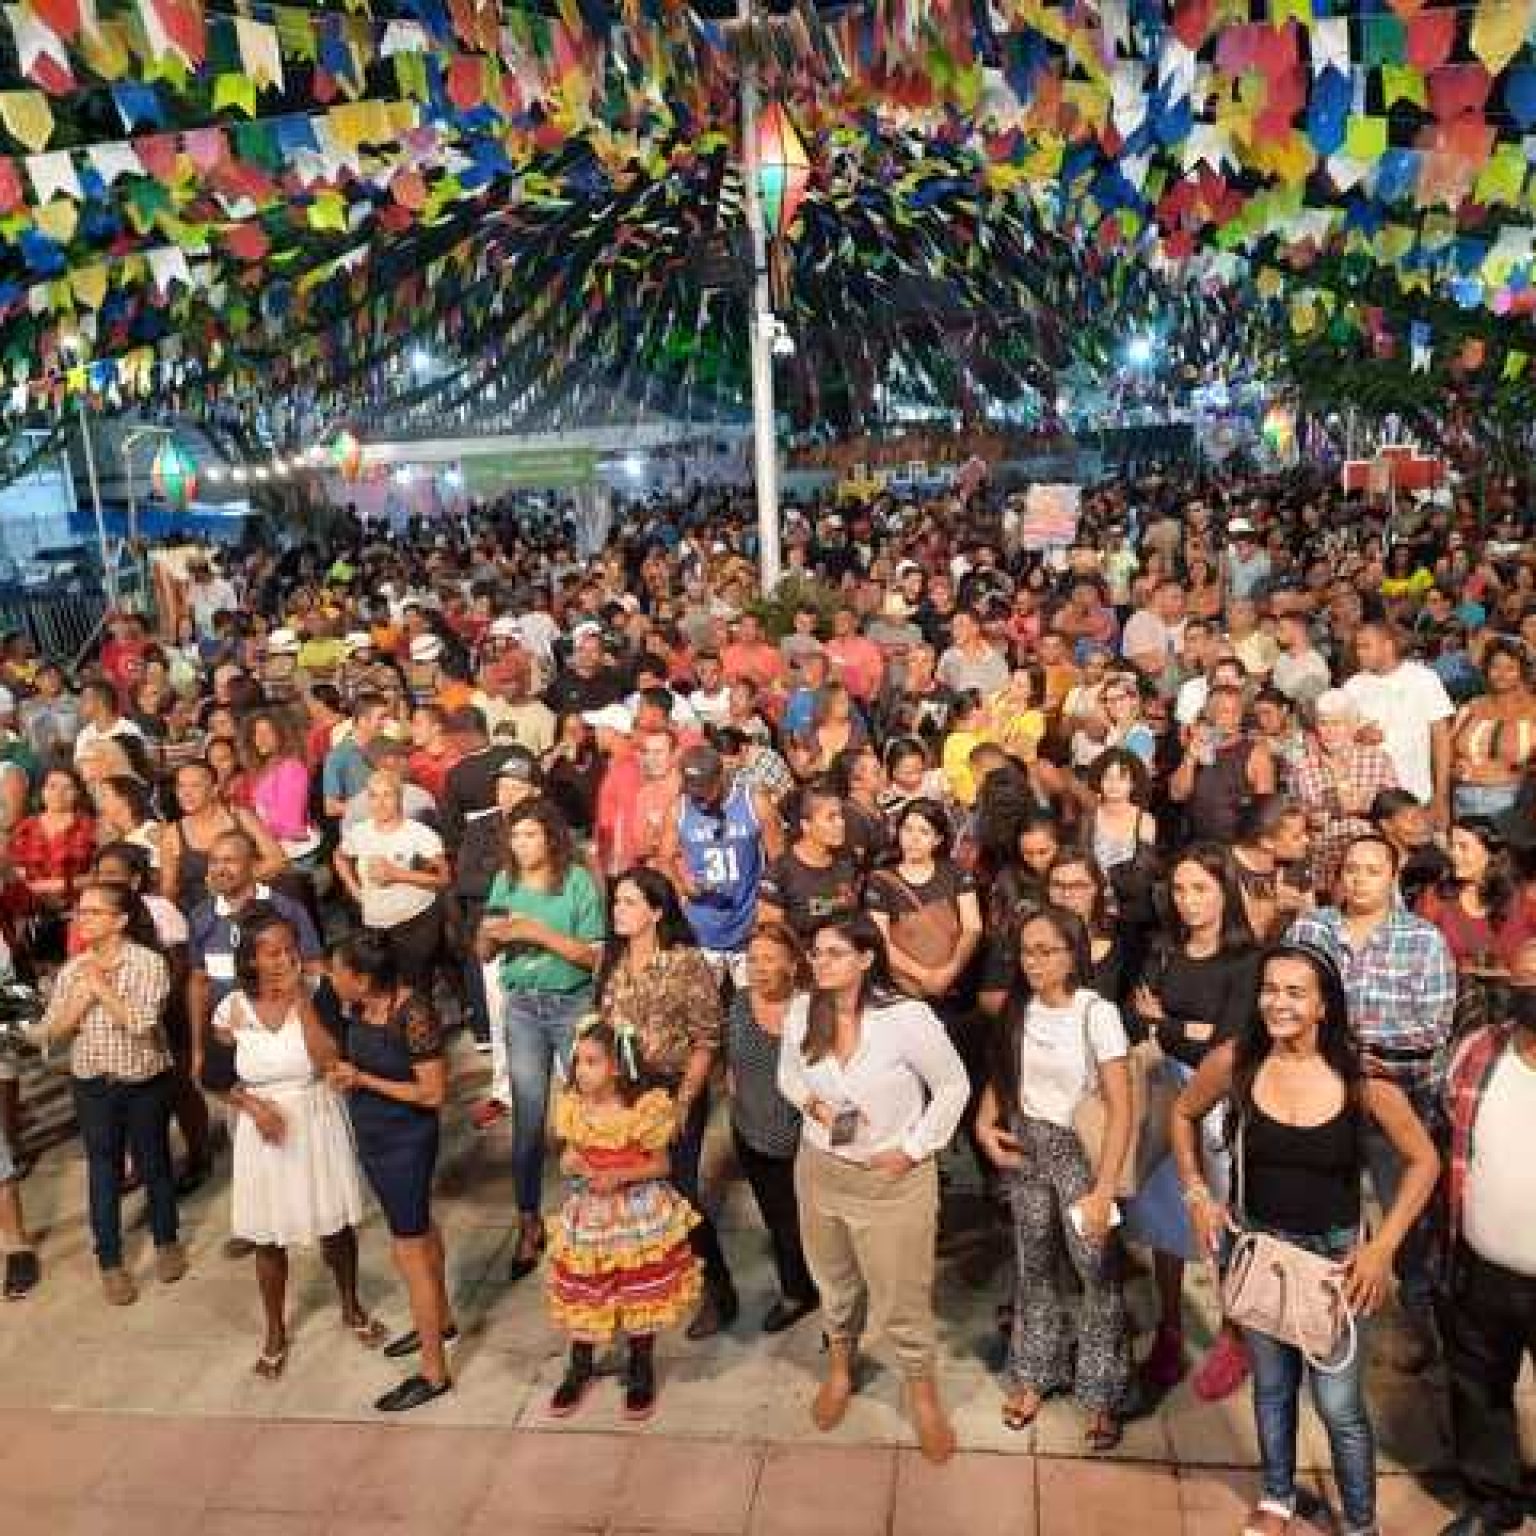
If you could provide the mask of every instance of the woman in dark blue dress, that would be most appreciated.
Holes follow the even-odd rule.
[[[414,1329],[386,1347],[385,1354],[396,1359],[420,1351],[421,1369],[377,1401],[382,1412],[407,1411],[451,1390],[444,1344],[457,1336],[446,1288],[443,1240],[431,1217],[430,1198],[439,1144],[439,1112],[446,1096],[447,1075],[439,1023],[432,1009],[400,975],[387,938],[364,931],[343,940],[332,953],[330,980],[346,1012],[345,1059],[332,1070],[332,1085],[346,1094],[361,1166],[382,1207],[392,1235],[394,1261],[407,1286]]]

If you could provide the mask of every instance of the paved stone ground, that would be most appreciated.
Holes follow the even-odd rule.
[[[155,1285],[143,1229],[129,1243],[144,1291],[137,1306],[114,1311],[99,1300],[83,1216],[83,1168],[74,1142],[51,1151],[24,1187],[29,1223],[43,1235],[44,1288],[29,1302],[0,1310],[0,1530],[7,1536],[104,1531],[299,1536],[432,1532],[687,1532],[859,1536],[868,1533],[1234,1533],[1257,1488],[1249,1397],[1205,1406],[1183,1385],[1109,1457],[1086,1460],[1072,1405],[1052,1401],[1031,1431],[1014,1435],[1000,1425],[994,1309],[1007,1274],[1001,1242],[977,1229],[980,1207],[956,1172],[956,1232],[944,1242],[940,1286],[944,1389],[964,1451],[948,1469],[929,1469],[913,1451],[893,1372],[875,1367],[843,1427],[823,1437],[808,1422],[820,1351],[814,1322],[771,1340],[754,1330],[774,1291],[765,1246],[746,1187],[732,1175],[726,1138],[714,1138],[708,1161],[745,1307],[736,1329],[704,1345],[663,1341],[660,1411],[643,1429],[622,1422],[615,1383],[602,1382],[576,1420],[556,1424],[543,1409],[560,1369],[563,1342],[545,1321],[537,1281],[506,1284],[512,1202],[507,1135],[449,1137],[439,1205],[461,1327],[456,1392],[399,1423],[381,1423],[368,1404],[395,1379],[395,1366],[362,1349],[339,1324],[318,1255],[296,1257],[292,1278],[293,1350],[284,1379],[271,1385],[251,1375],[261,1333],[252,1268],[223,1259],[228,1191],[214,1187],[184,1207],[192,1273],[174,1290]],[[1436,1533],[1450,1512],[1435,1493],[1448,1460],[1439,1387],[1372,1367],[1371,1392],[1381,1447],[1384,1530],[1396,1536]],[[364,1300],[393,1326],[405,1324],[403,1296],[389,1268],[384,1230],[374,1220],[363,1232]],[[1306,1407],[1300,1446],[1310,1488],[1328,1496],[1326,1440]],[[485,1076],[473,1056],[458,1061],[455,1127]],[[1195,1312],[1210,1316],[1209,1285],[1192,1284]],[[1149,1318],[1147,1282],[1137,1279],[1132,1306]],[[1536,1400],[1526,1379],[1522,1416],[1536,1427]]]

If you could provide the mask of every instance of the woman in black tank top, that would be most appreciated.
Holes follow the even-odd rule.
[[[1303,946],[1280,944],[1267,951],[1261,964],[1257,1009],[1237,1038],[1211,1051],[1175,1105],[1172,1126],[1175,1155],[1196,1230],[1207,1251],[1218,1255],[1233,1218],[1240,1227],[1262,1229],[1340,1263],[1350,1306],[1362,1317],[1378,1308],[1386,1293],[1393,1258],[1433,1193],[1438,1170],[1436,1150],[1400,1088],[1363,1072],[1340,977],[1326,956]],[[1243,1330],[1252,1368],[1254,1407],[1263,1473],[1263,1495],[1245,1530],[1271,1536],[1290,1530],[1296,1513],[1297,1409],[1302,1380],[1310,1375],[1313,1400],[1327,1429],[1344,1518],[1342,1529],[1354,1536],[1373,1536],[1377,1529],[1374,1440],[1363,1393],[1364,1349],[1332,1371],[1316,1371],[1295,1347],[1253,1330]],[[1388,1137],[1405,1162],[1403,1180],[1378,1232],[1368,1237],[1361,1225],[1362,1133],[1367,1117]],[[1219,1208],[1203,1181],[1197,1129],[1203,1116],[1225,1101],[1236,1170],[1234,1212]]]

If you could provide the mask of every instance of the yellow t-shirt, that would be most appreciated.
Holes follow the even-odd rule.
[[[969,760],[971,752],[978,746],[992,739],[992,734],[984,729],[959,729],[951,732],[946,738],[942,752],[941,767],[952,798],[967,810],[975,805],[977,788]]]
[[[1046,717],[1040,709],[1030,708],[1008,712],[1005,708],[994,707],[992,736],[1004,749],[1024,762],[1032,762],[1036,758],[1038,746],[1046,731]]]

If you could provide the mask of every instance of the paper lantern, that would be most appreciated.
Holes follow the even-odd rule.
[[[792,225],[807,191],[810,179],[810,162],[805,146],[785,108],[779,102],[769,102],[759,117],[757,139],[759,187],[763,205],[765,227],[770,237],[785,237]]]
[[[161,441],[151,467],[151,479],[155,490],[169,505],[178,509],[185,509],[195,497],[197,481],[194,463],[189,454],[170,436]]]
[[[333,440],[330,450],[332,460],[346,481],[354,481],[358,479],[362,467],[363,445],[356,435],[344,427]]]
[[[1264,416],[1261,426],[1261,435],[1275,458],[1281,460],[1288,459],[1294,450],[1296,442],[1296,427],[1295,414],[1289,407],[1277,404],[1269,407]]]

